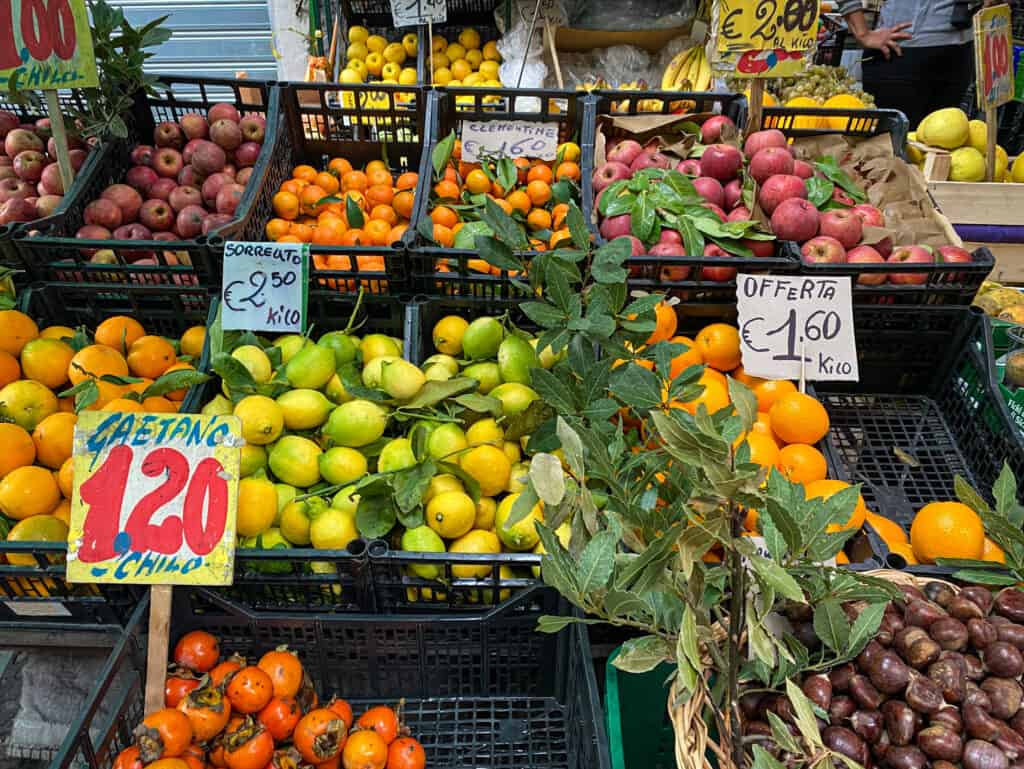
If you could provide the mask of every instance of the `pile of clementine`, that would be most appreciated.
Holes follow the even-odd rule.
[[[433,240],[438,246],[453,248],[459,231],[467,222],[479,219],[481,194],[491,199],[524,228],[533,250],[542,251],[555,248],[561,241],[571,241],[566,221],[569,205],[558,201],[552,190],[552,185],[564,181],[570,182],[569,188],[577,201],[580,176],[580,147],[572,142],[560,144],[554,161],[521,157],[514,160],[517,172],[515,184],[509,189],[503,189],[497,179],[495,164],[468,163],[461,160],[461,142],[456,140],[448,163],[433,185],[430,207]],[[471,268],[486,272],[494,270],[484,263],[478,266],[471,264]]]
[[[181,370],[194,370],[190,360],[197,360],[204,344],[205,327],[191,327],[176,341],[148,334],[140,322],[126,316],[113,316],[100,323],[91,339],[85,331],[63,326],[39,327],[27,314],[14,310],[0,311],[0,454],[0,512],[10,526],[7,541],[66,541],[72,489],[72,449],[74,429],[77,422],[76,399],[88,380],[94,381],[98,396],[92,404],[77,403],[84,408],[117,411],[177,413],[188,388],[154,394],[177,382],[163,377]],[[24,565],[36,564],[32,555],[9,555],[9,562]]]
[[[166,680],[165,708],[149,714],[134,731],[134,742],[116,757],[112,769],[204,769],[209,766],[231,769],[266,769],[270,767],[315,767],[322,769],[425,769],[425,751],[401,721],[401,712],[384,705],[371,706],[356,719],[348,701],[336,697],[321,704],[300,658],[285,646],[268,652],[252,664],[239,654],[222,657],[219,640],[206,631],[192,631],[179,638],[174,650],[174,663]]]

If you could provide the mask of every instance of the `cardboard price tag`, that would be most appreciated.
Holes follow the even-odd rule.
[[[68,543],[67,576],[70,581],[84,583],[227,585],[232,584],[242,423],[237,417],[88,411],[81,413],[75,431],[73,455],[74,481]]]
[[[559,127],[557,123],[500,120],[478,121],[468,120],[463,122],[461,131],[462,157],[466,162],[476,162],[485,156],[490,157],[528,157],[549,160],[555,159],[559,142],[558,137]]]
[[[429,21],[436,23],[445,23],[447,19],[447,0],[391,0],[391,5],[394,28],[425,24]]]
[[[973,17],[973,24],[978,104],[981,109],[992,109],[1014,99],[1013,47],[1011,37],[1011,8],[1005,4],[982,9]]]
[[[819,0],[719,0],[720,6],[718,36],[718,51],[757,50],[808,51],[816,47],[819,18]]]
[[[754,376],[777,379],[800,379],[802,374],[807,381],[858,381],[859,377],[852,312],[851,283],[849,277],[826,278],[739,274],[737,278],[737,303],[741,353],[744,370]]]
[[[68,88],[92,88],[99,85],[88,14],[84,0],[51,0],[45,3],[40,0],[0,0],[0,91],[10,88],[50,90]]]
[[[222,287],[222,328],[226,330],[241,330],[302,333],[305,329],[307,312],[309,247],[303,243],[254,243],[227,241],[224,248],[224,275]]]

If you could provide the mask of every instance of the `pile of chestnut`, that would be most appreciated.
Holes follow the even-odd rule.
[[[802,683],[803,693],[828,716],[828,723],[818,719],[825,746],[867,767],[879,766],[888,769],[1024,769],[1024,689],[1020,683],[1024,668],[1024,591],[1009,587],[994,595],[988,588],[975,585],[958,590],[942,582],[929,582],[923,590],[902,585],[905,600],[888,604],[879,630],[855,660],[824,674],[809,675]],[[775,712],[797,734],[791,702],[783,695],[749,693],[743,697],[744,734],[781,758],[785,758],[772,738],[766,712]],[[853,620],[857,610],[847,605],[846,612]],[[796,615],[810,607],[797,607]]]

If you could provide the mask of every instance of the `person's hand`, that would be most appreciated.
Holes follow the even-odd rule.
[[[898,41],[908,40],[912,38],[911,34],[904,31],[911,26],[911,22],[905,22],[893,26],[870,30],[857,38],[863,48],[880,50],[886,59],[890,59],[893,53],[898,56],[902,56],[902,50]]]

